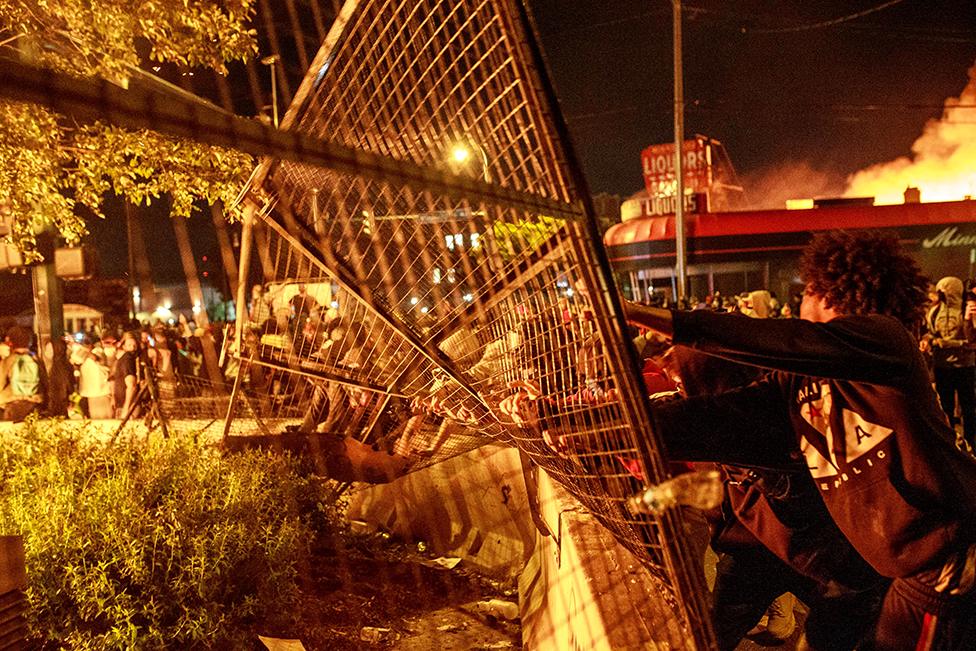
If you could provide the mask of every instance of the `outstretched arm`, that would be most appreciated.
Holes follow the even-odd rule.
[[[673,313],[673,342],[694,348],[706,353],[762,368],[818,377],[894,385],[910,377],[920,360],[916,343],[909,332],[894,318],[879,315],[843,316],[819,323],[800,319],[751,319],[743,316],[694,311]]]
[[[651,405],[655,432],[664,443],[669,459],[687,461],[708,461],[752,467],[780,469],[793,468],[796,464],[791,455],[795,446],[793,433],[781,388],[772,374],[749,385],[719,394],[708,394]]]
[[[647,306],[633,302],[625,301],[624,305],[627,321],[636,326],[649,329],[669,337],[673,334],[673,320],[671,310],[660,308]]]

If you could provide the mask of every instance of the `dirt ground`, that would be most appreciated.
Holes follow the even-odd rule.
[[[307,651],[357,651],[367,649],[391,649],[401,651],[477,651],[521,649],[521,628],[518,620],[509,618],[517,607],[518,595],[514,582],[508,585],[492,581],[465,567],[463,561],[452,568],[445,567],[421,545],[409,545],[378,535],[348,537],[344,535],[333,539],[315,550],[315,560],[304,582],[298,637]],[[797,630],[785,643],[768,642],[762,634],[743,640],[736,651],[760,651],[771,648],[788,651],[796,648],[806,609],[799,601],[796,608]],[[282,647],[279,651],[295,651],[296,647]],[[267,650],[264,644],[256,643],[255,649]],[[274,631],[264,631],[265,635],[275,637]]]
[[[299,635],[305,649],[339,651],[369,649],[395,649],[403,651],[521,649],[521,630],[517,619],[506,619],[516,611],[518,595],[514,585],[503,585],[490,581],[467,569],[462,562],[451,569],[437,565],[434,557],[423,550],[423,545],[404,545],[377,535],[336,539],[316,550],[314,563],[303,585],[304,600],[301,609]]]
[[[353,651],[373,649],[392,649],[402,651],[476,651],[521,649],[521,627],[516,615],[518,596],[515,583],[503,584],[485,578],[459,562],[453,568],[445,567],[458,559],[437,559],[420,544],[404,544],[380,534],[354,536],[343,534],[327,540],[314,551],[314,560],[302,584],[303,600],[298,615],[301,625],[289,635],[276,635],[274,630],[259,631],[265,636],[298,639],[306,650]],[[798,601],[796,607],[797,629],[786,643],[767,641],[762,633],[742,641],[735,651],[760,651],[771,648],[787,651],[795,649],[806,613],[806,607]],[[714,580],[714,563],[708,563],[706,571],[709,579]],[[297,646],[284,646],[274,651],[296,651]],[[254,649],[266,651],[266,646],[256,641]]]

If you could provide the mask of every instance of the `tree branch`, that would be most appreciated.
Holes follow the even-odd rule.
[[[11,43],[24,36],[24,34],[20,33],[22,34],[17,34],[0,42],[0,47],[8,46]]]

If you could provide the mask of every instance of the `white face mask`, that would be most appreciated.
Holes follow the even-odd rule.
[[[113,359],[116,357],[117,351],[116,347],[112,346],[105,346],[103,349],[105,354],[108,359]]]
[[[0,359],[6,358],[10,355],[11,351],[10,346],[5,343],[0,343]]]

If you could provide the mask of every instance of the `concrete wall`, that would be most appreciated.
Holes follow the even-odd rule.
[[[390,484],[369,487],[352,493],[348,514],[349,519],[366,522],[372,527],[411,540],[423,541],[434,554],[462,558],[464,563],[487,575],[503,580],[516,578],[534,550],[536,533],[529,510],[519,456],[516,450],[499,446],[486,446],[408,475]]]
[[[424,540],[435,554],[462,558],[464,563],[497,578],[518,578],[523,647],[531,650],[674,649],[692,648],[667,600],[666,591],[570,494],[540,471],[538,481],[539,514],[550,536],[540,532],[533,521],[518,453],[512,449],[488,446],[411,474],[388,485],[359,490],[352,495],[348,517],[411,540]]]

